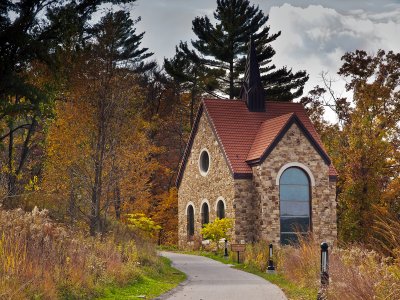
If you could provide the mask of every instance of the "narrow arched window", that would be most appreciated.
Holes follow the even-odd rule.
[[[194,234],[194,210],[192,205],[189,205],[187,209],[187,230],[188,236],[189,238],[193,236]]]
[[[305,234],[310,230],[310,212],[311,208],[310,189],[310,182],[308,176],[302,169],[296,167],[292,167],[285,170],[282,174],[280,178],[280,238],[282,244],[287,244],[298,241],[296,233]]]
[[[225,218],[225,205],[223,201],[221,200],[219,200],[217,204],[217,216],[220,220],[221,219]]]
[[[201,208],[201,214],[202,226],[209,223],[209,207],[207,203],[203,203],[202,207]]]

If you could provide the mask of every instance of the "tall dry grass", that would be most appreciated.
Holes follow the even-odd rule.
[[[400,299],[400,261],[399,256],[385,256],[375,250],[369,250],[365,247],[361,245],[349,245],[340,247],[330,248],[329,267],[330,283],[326,293],[327,299],[338,300],[368,300],[377,299],[396,300]],[[274,262],[278,272],[282,274],[286,279],[300,286],[315,290],[320,289],[320,243],[311,237],[306,239],[300,238],[300,243],[296,246],[285,246],[275,250],[275,255]],[[263,271],[266,269],[266,263],[268,259],[268,243],[261,242],[256,244],[246,247],[246,251],[245,264],[254,266]],[[400,253],[395,247],[389,247],[393,251],[390,253]],[[387,233],[390,237],[394,232]]]
[[[287,279],[296,283],[301,286],[316,289],[319,287],[320,275],[320,245],[311,235],[305,238],[300,235],[298,237],[300,243],[296,246],[287,246],[283,247],[279,250],[278,258],[279,256],[278,263],[279,267]]]
[[[341,299],[345,298],[350,300],[363,299],[367,300],[372,299],[391,299],[396,300],[400,299],[400,265],[392,258],[387,258],[372,250],[368,250],[359,245],[354,245],[343,249],[334,249],[332,252],[330,266],[330,274],[331,280],[328,291],[329,299]]]
[[[259,243],[251,244],[250,244],[246,246],[246,250],[244,254],[244,264],[254,267],[260,270],[264,271],[267,269],[269,254],[269,245],[270,244],[265,241],[260,241]]]
[[[65,298],[74,299],[93,298],[101,292],[101,287],[110,284],[118,284],[122,285],[140,277],[140,265],[157,265],[157,257],[153,246],[148,246],[145,242],[135,243],[131,236],[122,228],[116,228],[115,233],[106,237],[86,237],[82,233],[69,230],[51,221],[46,210],[40,211],[36,208],[29,213],[20,210],[8,211],[0,210],[0,299],[25,299],[29,298],[52,299]]]

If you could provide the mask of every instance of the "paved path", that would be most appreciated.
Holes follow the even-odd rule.
[[[234,269],[229,266],[205,257],[167,252],[161,252],[162,255],[172,260],[172,265],[187,274],[187,280],[175,289],[156,299],[193,300],[259,300],[263,299],[274,300],[278,300],[287,299],[282,291],[276,286],[258,276],[242,271]]]

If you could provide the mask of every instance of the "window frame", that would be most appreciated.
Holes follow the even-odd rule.
[[[194,205],[191,203],[189,203],[186,208],[187,222],[187,234],[188,240],[189,240],[193,239],[195,231],[195,214]],[[191,213],[190,211],[191,208]]]
[[[207,224],[210,223],[210,206],[208,202],[209,201],[203,201],[201,205],[200,211],[201,217],[201,225],[202,227]],[[205,216],[204,212],[204,207],[207,206],[207,213]],[[207,222],[205,222],[205,217],[206,215],[207,217]]]
[[[281,197],[281,193],[282,189],[281,186],[285,184],[281,184],[282,175],[290,169],[297,169],[301,171],[306,177],[308,182],[307,187],[308,185],[307,193],[308,191],[308,201],[307,199],[308,207],[308,220],[309,222],[307,231],[300,232],[303,236],[308,234],[313,231],[312,210],[312,191],[313,181],[309,174],[310,171],[304,169],[296,164],[290,164],[292,165],[286,164],[289,166],[280,170],[279,174],[279,178],[276,179],[279,180],[279,203],[280,219],[279,217],[280,225],[280,230],[279,235],[281,244],[284,244],[282,238],[282,234],[292,235],[296,235],[296,231],[290,231],[292,232],[287,231],[283,232],[282,229],[282,216],[282,211],[281,204],[282,202]],[[290,202],[296,202],[298,201],[287,200],[283,200]],[[301,218],[304,216],[291,216],[295,218],[297,217]],[[297,185],[295,184],[286,184],[288,185]],[[305,186],[302,183],[301,186]],[[303,202],[302,200],[297,202]],[[297,237],[295,240],[296,241]]]
[[[227,218],[226,217],[226,205],[225,201],[221,198],[219,198],[217,199],[216,208],[216,216],[220,219]],[[221,218],[220,215],[219,204],[222,203],[223,209],[223,217]]]
[[[207,176],[211,168],[211,157],[210,153],[207,148],[202,148],[199,155],[198,162],[198,166],[200,174],[204,177]],[[204,170],[202,166],[202,158],[204,154],[205,153],[206,153],[208,157],[208,166],[207,170]]]

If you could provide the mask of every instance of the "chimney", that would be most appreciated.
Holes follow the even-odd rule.
[[[249,111],[258,112],[265,111],[265,92],[262,85],[258,61],[257,60],[255,45],[254,46],[253,38],[251,38],[250,41],[246,65],[244,80],[240,93],[240,98],[245,101]]]

